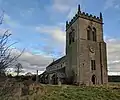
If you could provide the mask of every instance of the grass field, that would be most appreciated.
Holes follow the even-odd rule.
[[[47,92],[45,93],[47,94],[40,97],[42,98],[37,100],[120,100],[120,87],[117,85],[113,85],[111,86],[102,86],[96,87],[98,86],[94,87],[84,87],[70,86],[66,87],[68,86],[59,87],[55,86],[46,86]]]
[[[27,91],[30,93],[27,95],[21,96],[16,98],[15,99],[13,95],[11,98],[12,99],[8,98],[10,99],[0,99],[0,100],[120,100],[120,84],[115,84],[111,83],[110,85],[102,86],[86,87],[70,86],[64,85],[60,86],[46,85],[39,85],[39,90],[38,88],[36,92],[36,89],[34,89]]]

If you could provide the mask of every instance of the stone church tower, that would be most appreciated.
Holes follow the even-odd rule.
[[[97,84],[105,84],[108,82],[107,63],[107,62],[106,43],[104,42],[103,37],[103,21],[102,14],[101,12],[99,17],[97,17],[92,15],[84,12],[81,12],[80,7],[80,5],[79,4],[77,13],[69,23],[67,21],[66,24],[66,59],[67,59],[66,63],[66,67],[65,72],[67,77],[67,81],[70,83],[90,85]]]

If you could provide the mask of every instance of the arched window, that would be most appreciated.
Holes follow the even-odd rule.
[[[73,30],[72,35],[72,42],[75,42],[75,32]]]
[[[96,41],[96,28],[94,26],[92,33],[92,37],[93,41]]]
[[[91,40],[90,34],[91,36],[91,30],[90,26],[88,26],[87,31],[87,40]]]
[[[73,43],[72,42],[72,32],[70,32],[69,35],[69,44]]]
[[[69,45],[73,42],[75,42],[75,31],[73,29],[69,34]]]

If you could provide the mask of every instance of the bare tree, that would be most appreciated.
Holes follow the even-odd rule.
[[[13,45],[17,43],[18,42],[10,43],[12,44],[8,45],[8,40],[9,38],[12,34],[9,33],[9,30],[4,31],[6,32],[0,33],[0,73],[6,71],[4,70],[14,64],[15,60],[16,62],[17,60],[21,55],[24,51],[24,50],[18,55],[17,56],[13,56],[12,54],[13,48],[11,48]],[[0,17],[0,26],[2,24],[4,16],[4,11],[3,13]]]
[[[12,35],[10,34],[5,34],[8,33],[8,29],[0,38],[0,72],[3,71],[10,66],[16,61],[18,61],[16,60],[20,57],[24,50],[18,55],[17,56],[13,56],[12,54],[13,48],[10,47],[16,43],[16,42],[13,43],[9,45],[7,45],[8,38]]]
[[[17,74],[18,77],[20,73],[24,71],[22,70],[23,68],[21,63],[17,63],[15,66],[15,70],[16,69],[15,71]]]
[[[16,55],[13,55],[13,51],[12,53],[13,49],[12,46],[18,42],[15,42],[10,44],[9,45],[8,40],[11,35],[9,32],[9,30],[4,31],[6,32],[1,32],[0,30],[0,75],[3,71],[4,73],[6,69],[14,65],[17,60],[22,54],[24,52],[24,48],[23,51]],[[8,77],[6,81],[5,79],[5,83],[3,87],[1,88],[0,89],[0,100],[3,99],[1,100],[5,99],[8,100],[11,95],[10,92],[11,94],[14,88],[12,88],[13,84],[8,90],[6,87],[9,82],[9,78]],[[2,24],[4,17],[4,10],[0,16],[0,25]]]

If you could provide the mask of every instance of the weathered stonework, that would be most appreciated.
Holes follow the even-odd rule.
[[[80,6],[78,6],[78,11],[77,13],[69,23],[67,20],[66,25],[66,56],[65,56],[59,60],[55,61],[55,63],[51,64],[46,68],[46,74],[49,76],[48,81],[49,84],[52,76],[52,74],[58,75],[56,74],[59,73],[64,73],[64,75],[63,75],[65,80],[63,83],[77,84],[81,85],[83,84],[89,86],[95,84],[99,85],[100,84],[105,84],[108,82],[107,65],[107,61],[106,44],[103,39],[103,22],[102,13],[100,13],[100,17],[93,16],[88,14],[89,13],[81,12],[80,10]],[[51,71],[47,70],[48,68],[52,70],[53,66],[60,66],[62,67],[57,67],[57,69]],[[61,78],[57,76],[57,80],[59,80]],[[87,39],[89,38],[88,34],[90,34],[90,38],[92,39]],[[90,30],[87,29],[90,28]]]

